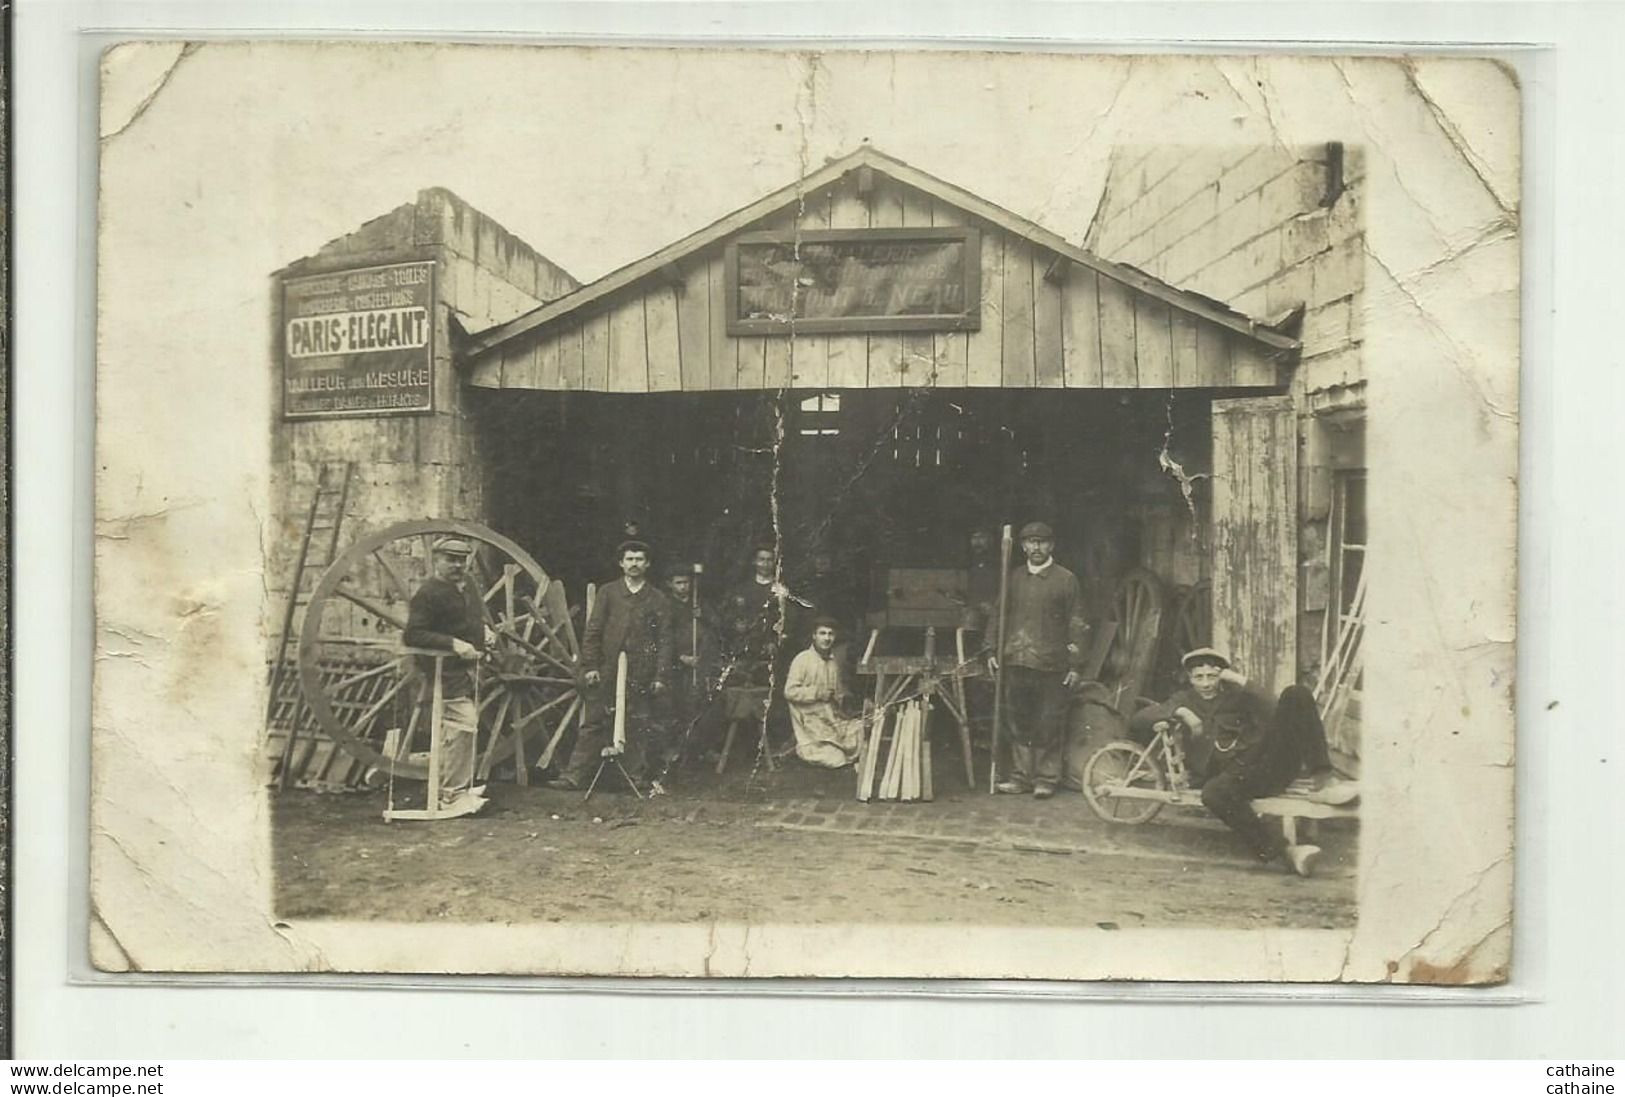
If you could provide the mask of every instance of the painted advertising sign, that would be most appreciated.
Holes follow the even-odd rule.
[[[434,296],[432,262],[411,262],[284,279],[283,288],[283,328],[284,418],[318,418],[415,414],[433,411]]]

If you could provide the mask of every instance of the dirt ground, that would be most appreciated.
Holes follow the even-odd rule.
[[[774,772],[741,764],[723,778],[697,766],[674,775],[671,794],[640,801],[627,791],[599,792],[585,803],[581,794],[493,783],[490,803],[479,816],[431,823],[382,821],[388,791],[354,794],[281,793],[273,802],[278,911],[281,917],[516,923],[543,921],[734,921],[810,923],[960,923],[974,925],[1046,925],[1336,928],[1355,921],[1353,822],[1323,823],[1316,841],[1327,850],[1322,873],[1309,880],[1249,862],[1234,837],[1199,813],[1167,809],[1153,823],[1128,828],[1096,820],[1079,794],[1064,792],[1048,802],[968,791],[963,774],[939,754],[934,803],[859,804],[850,771],[822,771],[789,758]],[[393,793],[398,807],[422,798],[422,785],[398,783]]]

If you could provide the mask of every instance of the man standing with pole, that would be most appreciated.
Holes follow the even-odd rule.
[[[623,654],[627,662],[625,703],[616,705],[615,717],[626,722],[627,732],[624,759],[632,780],[644,777],[646,747],[659,742],[674,661],[672,606],[669,597],[647,581],[650,553],[647,544],[629,540],[618,548],[622,579],[599,590],[584,632],[581,656],[586,704],[581,734],[562,776],[548,783],[549,787],[579,790],[601,761],[610,736],[608,705],[601,691],[603,687],[616,688],[620,678],[618,667]]]
[[[1037,799],[1051,798],[1060,781],[1068,690],[1079,681],[1087,629],[1077,577],[1054,561],[1055,534],[1045,522],[1030,522],[1022,528],[1020,537],[1025,563],[1004,573],[999,644],[988,664],[999,677],[994,701],[1011,739],[1011,769],[1007,779],[994,784],[997,793],[1019,794],[1031,791]]]
[[[1002,652],[1004,646],[1008,595],[1009,566],[1012,549],[1012,527],[1007,524],[1002,527],[996,619],[993,630],[993,652]],[[989,789],[990,795],[997,793],[1000,739],[1003,699],[1003,676],[999,669],[996,654],[988,660],[995,679],[991,737],[990,782]]]
[[[431,548],[434,573],[412,596],[403,641],[407,647],[421,651],[447,653],[438,660],[428,653],[415,656],[420,672],[430,676],[440,672],[439,765],[440,802],[427,805],[429,811],[439,811],[470,795],[474,777],[477,724],[474,665],[493,638],[486,627],[480,595],[466,573],[474,548],[467,539],[450,536],[438,539]],[[431,727],[437,726],[431,712]]]
[[[664,767],[668,770],[686,750],[709,702],[717,665],[717,644],[710,615],[701,607],[699,584],[704,565],[675,566],[666,581],[667,591],[673,603],[673,622],[678,631],[677,660],[671,691],[672,733],[668,738]],[[684,615],[688,618],[686,629],[681,626]]]

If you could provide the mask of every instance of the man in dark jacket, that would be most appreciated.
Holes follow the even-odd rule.
[[[583,636],[581,659],[586,699],[582,730],[564,773],[548,785],[573,790],[590,780],[602,758],[602,750],[610,744],[618,658],[623,652],[627,655],[626,736],[623,764],[634,780],[644,774],[646,749],[658,744],[663,733],[667,693],[676,659],[671,599],[647,579],[651,553],[643,542],[627,541],[618,550],[622,579],[601,588]]]
[[[732,688],[766,686],[779,651],[779,624],[788,592],[777,577],[778,557],[774,547],[765,544],[755,547],[752,558],[752,574],[730,592],[725,609],[725,642],[729,667],[727,685]]]
[[[474,772],[477,727],[473,667],[489,640],[479,593],[467,578],[467,565],[474,548],[468,540],[446,536],[435,543],[432,553],[433,576],[421,585],[411,599],[402,642],[408,647],[447,652],[450,657],[442,660],[441,791],[439,807],[448,806],[471,789]],[[436,659],[432,656],[420,655],[415,658],[421,673],[433,677]]]
[[[1060,781],[1068,690],[1079,681],[1087,628],[1077,577],[1054,561],[1055,534],[1047,524],[1033,521],[1022,528],[1020,536],[1025,562],[1009,572],[1004,645],[988,660],[992,672],[1004,674],[1004,729],[1011,742],[1010,776],[995,785],[999,793],[1020,794],[1030,790],[1040,800],[1051,797]]]
[[[1275,702],[1253,688],[1222,652],[1202,647],[1186,654],[1181,661],[1191,683],[1161,704],[1142,709],[1130,722],[1131,735],[1147,744],[1157,732],[1183,732],[1191,784],[1201,787],[1204,806],[1247,841],[1260,861],[1279,861],[1300,875],[1310,876],[1321,850],[1313,845],[1288,845],[1279,831],[1266,825],[1251,808],[1250,800],[1280,793],[1306,768],[1311,778],[1310,800],[1339,805],[1356,798],[1356,786],[1338,779],[1331,766],[1324,729],[1312,694],[1301,685],[1290,685]]]

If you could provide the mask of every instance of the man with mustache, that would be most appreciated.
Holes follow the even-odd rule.
[[[1023,794],[1030,791],[1038,800],[1052,797],[1061,778],[1062,757],[1069,689],[1079,681],[1088,628],[1077,577],[1054,561],[1055,536],[1049,524],[1031,521],[1019,531],[1024,561],[1009,572],[1003,646],[988,658],[990,671],[1004,674],[1003,730],[1011,744],[1009,774],[995,786],[998,793]],[[993,641],[998,643],[996,622]]]

